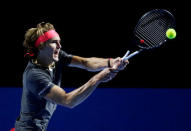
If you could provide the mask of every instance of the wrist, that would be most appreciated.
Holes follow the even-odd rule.
[[[109,68],[113,67],[111,65],[111,59],[113,58],[108,58],[108,59],[107,63]]]

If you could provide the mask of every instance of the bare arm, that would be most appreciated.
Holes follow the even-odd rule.
[[[114,59],[110,59],[110,60],[106,58],[98,58],[94,57],[86,58],[77,56],[73,56],[72,61],[70,65],[72,67],[76,67],[88,70],[89,71],[99,71],[103,70],[103,69],[108,67],[110,64],[112,67],[112,60]]]
[[[101,82],[106,82],[112,79],[116,74],[111,71],[111,69],[107,68],[105,69],[94,76],[86,83],[80,87],[68,93],[66,93],[63,89],[58,86],[56,86],[52,87],[50,91],[45,97],[47,99],[56,102],[56,103],[67,107],[72,108],[76,106],[85,100],[88,96],[92,94],[92,93]]]

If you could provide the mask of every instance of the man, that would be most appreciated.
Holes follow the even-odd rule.
[[[85,100],[96,88],[100,83],[108,81],[115,77],[119,70],[123,70],[129,61],[123,62],[121,58],[111,59],[97,58],[93,57],[89,58],[78,57],[80,56],[69,55],[65,52],[61,50],[60,38],[58,33],[55,30],[53,25],[49,23],[39,23],[36,28],[32,28],[27,31],[25,35],[24,46],[28,50],[24,57],[29,57],[29,62],[23,74],[23,90],[21,104],[21,109],[20,114],[16,121],[15,126],[15,131],[45,131],[48,125],[48,123],[52,115],[56,108],[56,105],[59,104],[66,107],[72,108],[76,106]],[[61,73],[64,66],[76,67],[92,71],[101,71],[90,79],[90,80],[80,87],[68,93],[67,93],[60,87],[61,79]]]

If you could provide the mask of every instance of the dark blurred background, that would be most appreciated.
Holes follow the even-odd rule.
[[[27,63],[23,56],[24,54],[24,49],[22,44],[26,30],[30,28],[35,27],[38,23],[43,21],[52,23],[61,37],[63,50],[70,54],[77,55],[84,57],[91,57],[114,58],[119,56],[122,57],[126,52],[129,47],[132,37],[132,33],[135,26],[140,17],[145,13],[153,9],[166,9],[174,15],[177,23],[176,27],[177,35],[176,39],[169,41],[160,48],[151,51],[145,52],[137,56],[130,60],[130,63],[125,70],[121,72],[110,82],[102,84],[102,87],[149,87],[153,88],[157,87],[164,88],[183,88],[190,87],[186,85],[188,74],[189,55],[187,51],[189,42],[184,39],[186,19],[183,13],[185,13],[186,9],[179,7],[166,7],[162,6],[156,7],[134,7],[123,3],[119,4],[112,3],[112,5],[106,4],[102,5],[97,3],[84,4],[82,3],[79,7],[78,4],[63,5],[63,8],[57,7],[53,5],[50,7],[43,8],[39,11],[33,10],[29,7],[28,10],[23,8],[15,9],[1,16],[1,54],[1,74],[0,87],[22,87],[22,74]],[[95,73],[89,72],[79,69],[65,67],[62,86],[76,87],[80,86],[89,80]]]
[[[26,66],[27,62],[24,58],[24,49],[22,45],[24,39],[24,35],[27,29],[34,27],[40,22],[44,21],[52,23],[62,38],[62,47],[67,53],[84,57],[92,57],[113,58],[124,55],[129,48],[131,43],[133,30],[139,19],[144,13],[154,9],[165,9],[171,12],[176,18],[176,27],[177,35],[176,39],[169,41],[160,48],[143,53],[130,59],[130,63],[125,70],[121,71],[111,82],[101,84],[96,91],[83,103],[72,110],[58,106],[58,107],[49,125],[48,130],[65,130],[76,131],[80,130],[87,131],[122,131],[126,130],[131,131],[190,131],[191,104],[190,71],[189,30],[190,4],[182,1],[163,1],[158,1],[107,1],[87,1],[89,2],[82,1],[67,3],[63,0],[61,4],[56,1],[14,1],[16,2],[3,1],[0,9],[1,13],[0,17],[1,39],[0,52],[1,60],[0,67],[1,71],[0,88],[0,98],[1,102],[0,115],[0,130],[8,130],[14,127],[15,120],[20,112],[20,102],[22,95],[22,74]],[[95,73],[86,71],[81,69],[65,67],[64,72],[62,86],[67,91],[73,90],[87,82]]]

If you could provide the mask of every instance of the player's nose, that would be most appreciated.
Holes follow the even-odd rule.
[[[60,43],[57,43],[56,48],[59,49],[62,47]]]

